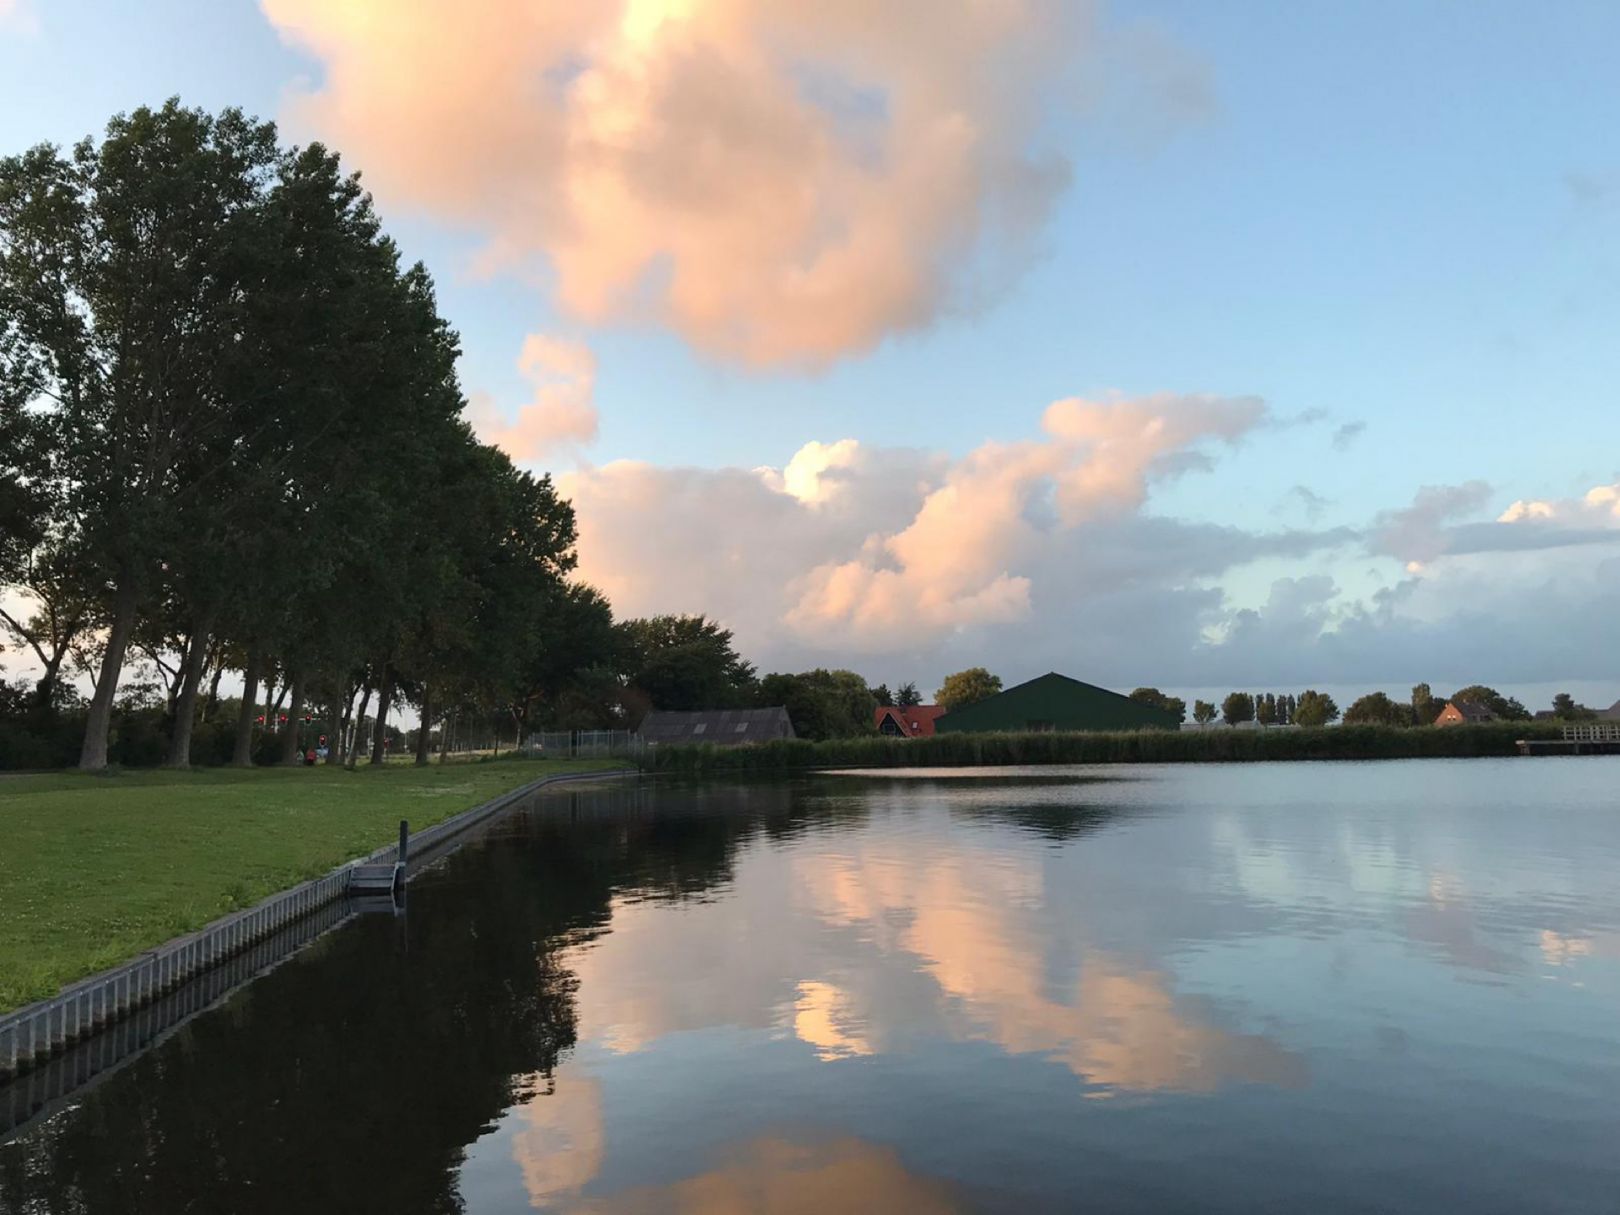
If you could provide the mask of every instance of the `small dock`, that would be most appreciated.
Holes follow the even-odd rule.
[[[1620,754],[1620,723],[1602,723],[1564,726],[1559,739],[1517,739],[1518,754],[1532,756]]]

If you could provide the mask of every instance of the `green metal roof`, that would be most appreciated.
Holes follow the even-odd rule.
[[[1171,713],[1090,684],[1055,673],[1049,673],[942,716],[936,722],[936,732],[966,732],[1124,730],[1147,728],[1177,729],[1180,724]]]

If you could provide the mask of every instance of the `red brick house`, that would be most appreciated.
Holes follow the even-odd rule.
[[[874,726],[880,734],[896,737],[926,737],[934,735],[936,719],[944,714],[944,709],[937,705],[918,705],[914,706],[877,706],[874,713]]]
[[[1449,701],[1433,723],[1438,726],[1454,726],[1468,724],[1479,724],[1495,721],[1497,716],[1486,706],[1469,700],[1459,701]]]

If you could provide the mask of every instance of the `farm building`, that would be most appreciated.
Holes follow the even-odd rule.
[[[881,735],[897,737],[927,737],[935,734],[935,722],[945,711],[939,705],[916,705],[912,706],[877,706],[874,712],[874,726]]]
[[[1469,700],[1448,701],[1433,723],[1438,726],[1454,726],[1466,724],[1477,724],[1495,721],[1497,716],[1486,706]]]
[[[1069,731],[1129,730],[1147,728],[1178,729],[1180,722],[1167,711],[1056,673],[1049,673],[948,713],[937,719],[936,732]]]
[[[683,711],[651,711],[642,721],[637,734],[648,744],[680,743],[709,743],[722,746],[739,745],[794,738],[795,734],[786,709],[779,707],[752,709]]]

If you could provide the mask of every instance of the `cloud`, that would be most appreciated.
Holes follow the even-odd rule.
[[[986,443],[963,457],[865,446],[852,440],[807,444],[780,470],[662,468],[630,461],[577,470],[562,479],[579,515],[583,576],[601,586],[624,616],[659,611],[706,612],[727,622],[750,657],[768,666],[918,664],[925,680],[959,662],[991,660],[1004,669],[1078,668],[1094,678],[1131,678],[1144,652],[1158,664],[1192,648],[1221,611],[1222,595],[1210,583],[1238,566],[1268,557],[1298,558],[1361,541],[1348,529],[1260,533],[1145,514],[1154,485],[1206,465],[1216,452],[1258,430],[1267,414],[1255,398],[1163,397],[1063,402],[1046,409],[1040,440]]]
[[[1342,452],[1347,451],[1366,430],[1368,424],[1364,421],[1355,421],[1340,425],[1334,432],[1331,440],[1334,450]]]
[[[1476,480],[1457,486],[1426,486],[1419,490],[1410,506],[1381,513],[1376,521],[1372,541],[1374,551],[1397,558],[1412,567],[1437,558],[1450,546],[1447,526],[1457,518],[1480,510],[1488,502],[1492,489],[1486,482]]]
[[[1074,79],[1117,60],[1143,93],[1141,109],[1160,108],[1175,122],[1206,109],[1208,86],[1195,62],[1168,44],[1102,28],[1086,6],[1045,0],[943,5],[914,0],[875,5],[854,0],[652,0],[537,6],[524,0],[488,0],[474,5],[398,4],[387,0],[261,0],[264,13],[286,39],[318,59],[323,77],[288,98],[291,125],[319,133],[351,155],[381,196],[487,235],[486,265],[542,274],[569,315],[592,324],[627,321],[666,324],[708,354],[754,366],[816,366],[870,349],[889,335],[922,328],[1022,263],[1070,173],[1061,155],[1042,147],[1056,114],[1081,97]]]
[[[563,449],[590,443],[597,437],[598,415],[593,400],[597,363],[591,350],[580,342],[535,334],[526,337],[517,366],[535,387],[533,399],[519,409],[516,419],[508,421],[487,394],[475,394],[469,405],[468,418],[481,439],[502,448],[515,462],[536,461]]]

